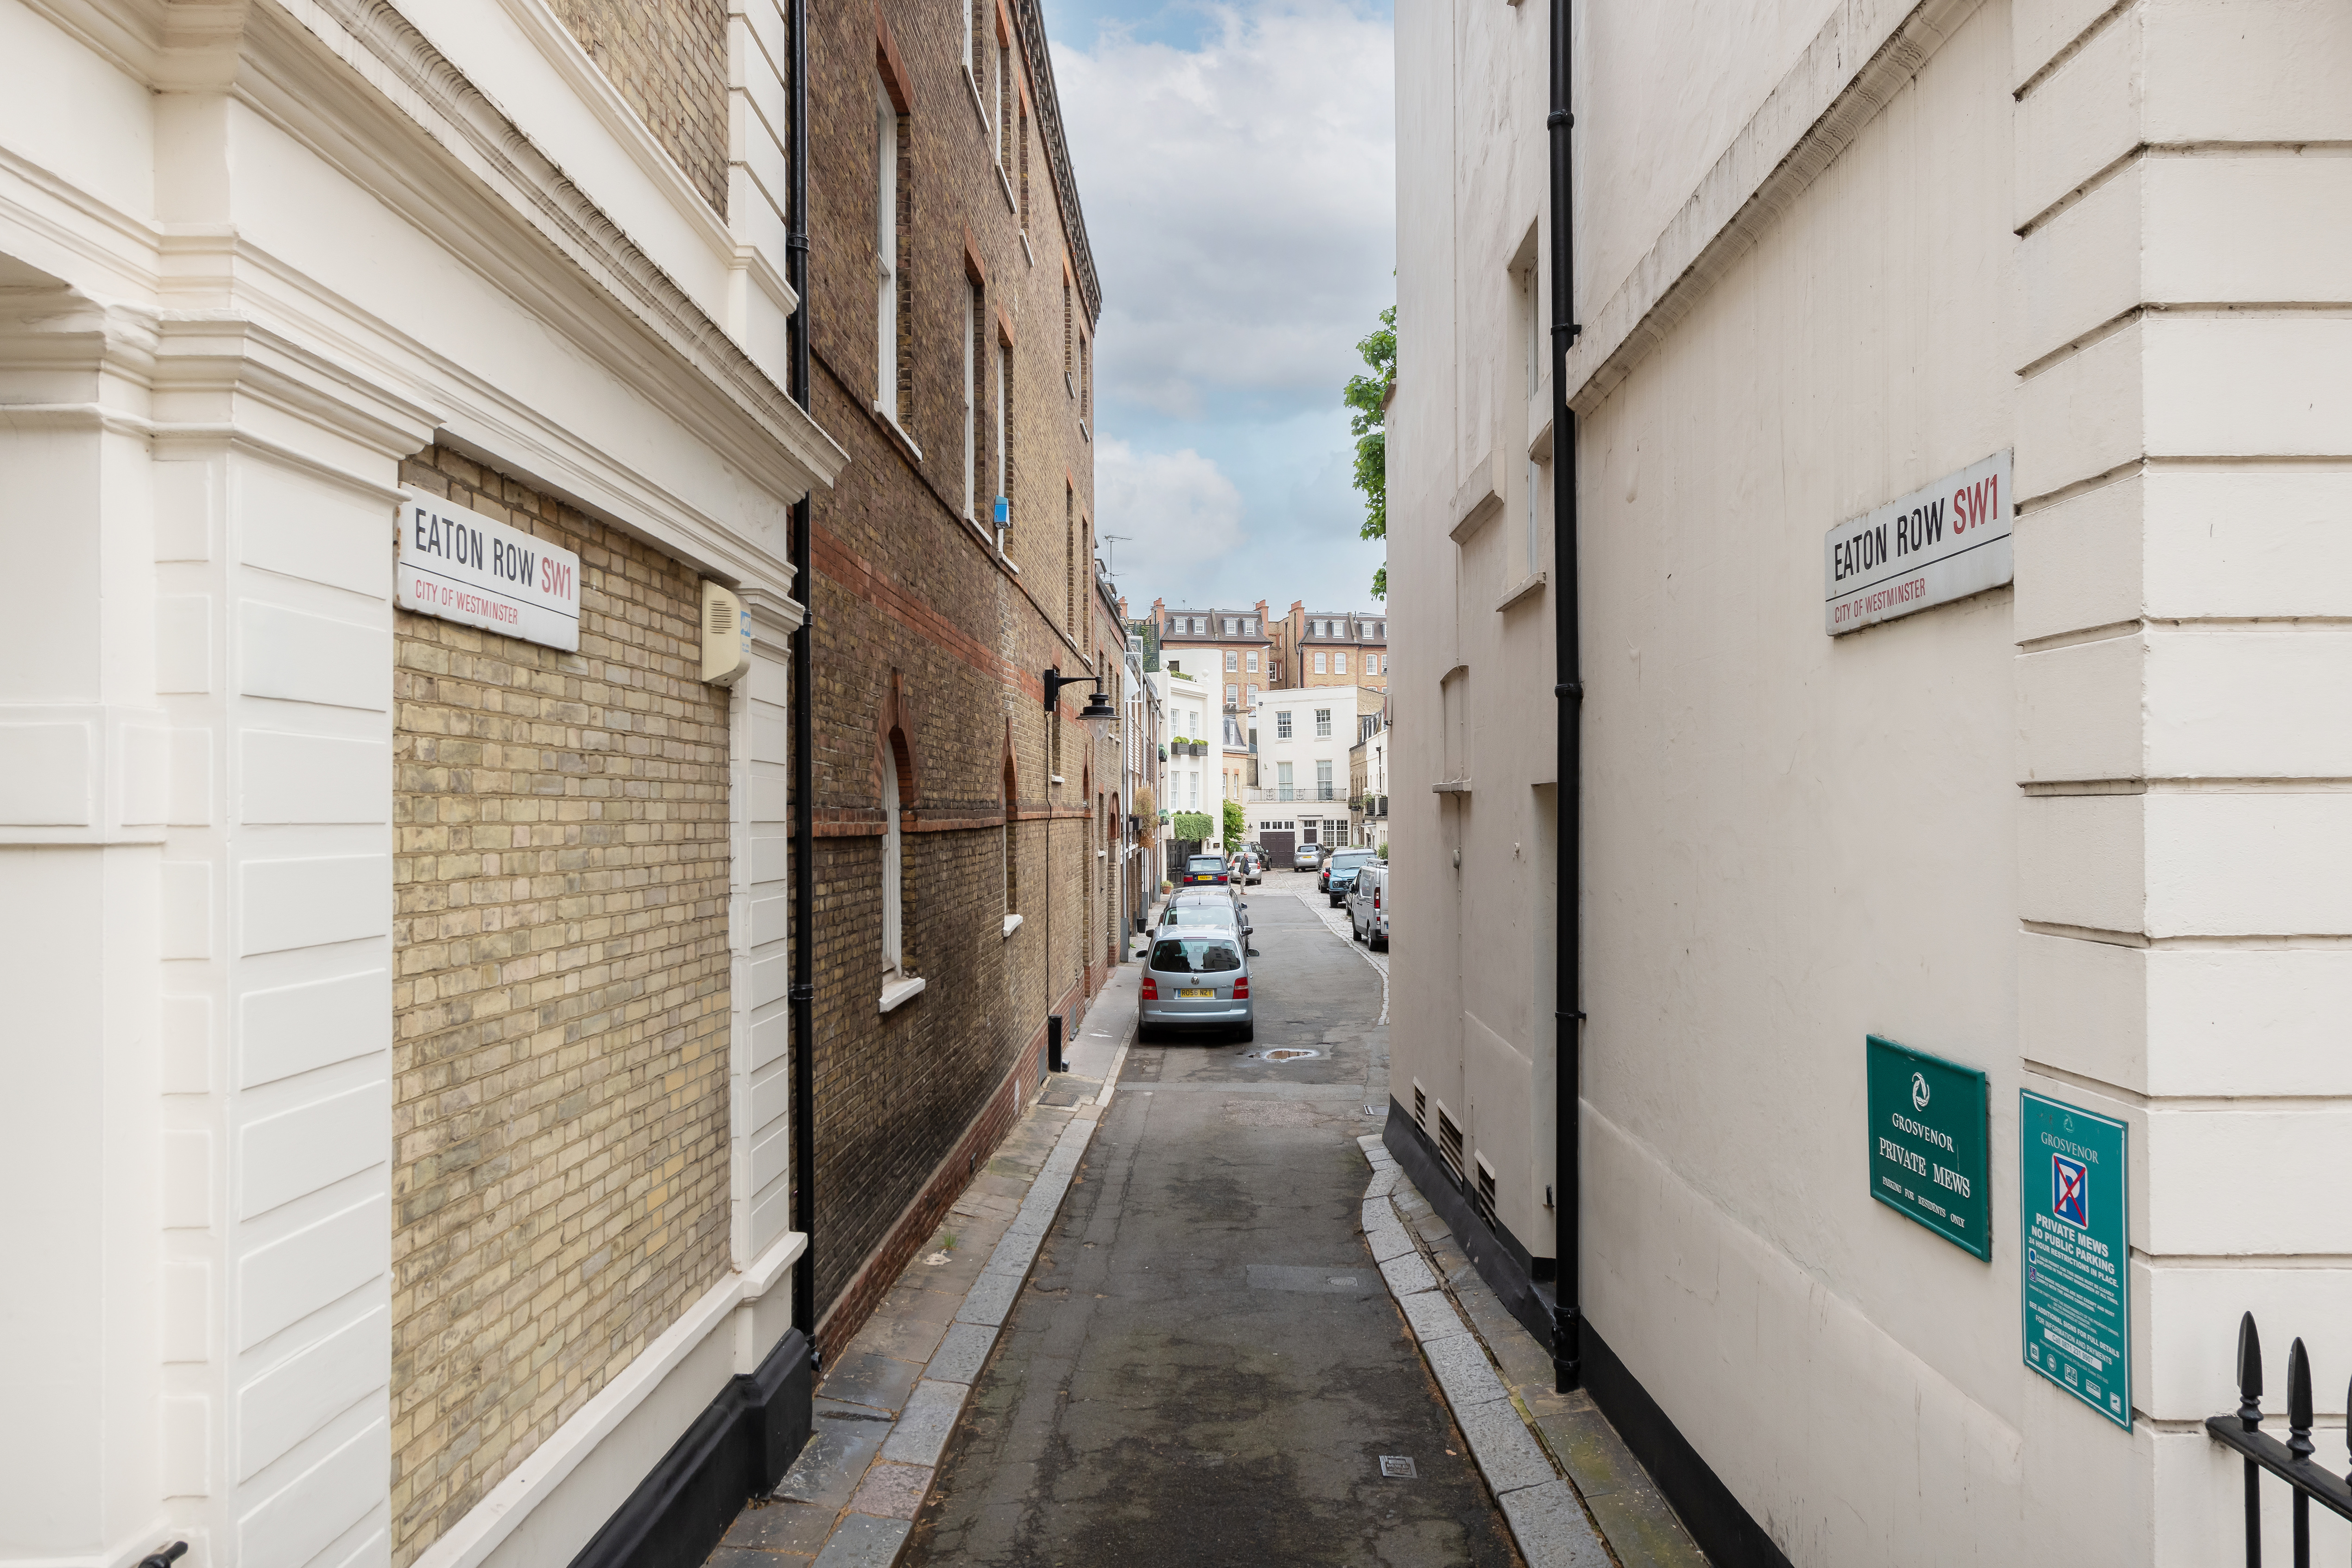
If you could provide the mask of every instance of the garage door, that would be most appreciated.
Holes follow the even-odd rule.
[[[1295,831],[1260,831],[1258,840],[1270,866],[1287,868],[1294,851],[1296,836]]]

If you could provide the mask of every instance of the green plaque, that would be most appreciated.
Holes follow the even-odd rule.
[[[1983,1073],[1871,1035],[1866,1045],[1870,1195],[1981,1259],[1990,1260],[1988,1080]]]
[[[2021,1089],[2021,1305],[2025,1364],[2128,1432],[2133,1423],[2129,1365],[2126,1126],[2124,1122]]]

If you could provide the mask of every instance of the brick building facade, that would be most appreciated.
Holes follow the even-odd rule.
[[[131,1563],[177,1540],[205,1568],[325,1563],[411,1568],[636,1568],[778,1476],[810,1425],[810,1343],[794,1313],[790,1020],[782,984],[787,640],[801,619],[788,520],[847,459],[791,393],[784,0],[555,0],[551,6],[229,8],[192,31],[159,8],[58,0],[14,15],[6,71],[53,104],[0,132],[0,530],[49,591],[0,626],[0,975],[18,1003],[12,1082],[26,1113],[0,1156],[10,1189],[73,1196],[12,1205],[0,1226],[9,1257],[43,1258],[39,1289],[12,1294],[0,1401],[34,1443],[0,1474],[0,1560]],[[418,519],[464,548],[422,562]]]
[[[1170,609],[1161,599],[1154,599],[1149,619],[1157,629],[1161,658],[1173,661],[1210,688],[1225,711],[1247,711],[1260,692],[1286,684],[1277,672],[1281,666],[1271,629],[1274,624],[1265,600],[1245,609]]]
[[[1294,601],[1286,616],[1269,623],[1276,660],[1285,677],[1274,686],[1359,686],[1385,690],[1387,679],[1387,618],[1385,613],[1310,612],[1301,601]]]
[[[812,411],[850,454],[835,490],[815,500],[808,603],[815,641],[814,1266],[818,1348],[835,1354],[936,1224],[1037,1081],[1049,1014],[1076,1015],[1115,958],[1106,833],[1118,817],[1118,777],[1076,718],[1086,686],[1045,700],[1044,672],[1114,676],[1126,640],[1094,593],[1090,364],[1099,300],[1035,8],[976,2],[966,7],[820,8],[812,19]],[[992,526],[1000,495],[1011,526]]]
[[[583,621],[577,655],[402,609],[394,623],[393,1448],[393,1559],[407,1563],[669,1326],[729,1267],[729,708],[726,691],[699,682],[699,581],[691,567],[447,448],[436,447],[401,466],[403,483],[580,554]]]

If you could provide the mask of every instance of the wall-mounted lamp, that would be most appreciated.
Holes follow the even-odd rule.
[[[1101,678],[1090,675],[1066,677],[1061,675],[1056,666],[1045,670],[1042,679],[1045,710],[1049,714],[1056,708],[1060,689],[1069,685],[1092,683],[1093,688],[1086,706],[1076,717],[1087,723],[1097,740],[1104,738],[1117,715],[1102,688]]]

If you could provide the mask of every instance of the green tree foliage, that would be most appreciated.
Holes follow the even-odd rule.
[[[1352,376],[1344,386],[1343,400],[1351,410],[1350,428],[1357,440],[1352,484],[1365,494],[1366,514],[1360,535],[1366,540],[1386,540],[1385,412],[1383,405],[1394,384],[1397,349],[1395,306],[1381,312],[1381,327],[1356,345],[1370,374]],[[1385,599],[1386,570],[1384,562],[1372,581],[1373,596]]]
[[[1231,800],[1223,802],[1223,841],[1230,848],[1244,842],[1246,832],[1245,815],[1240,803]]]

